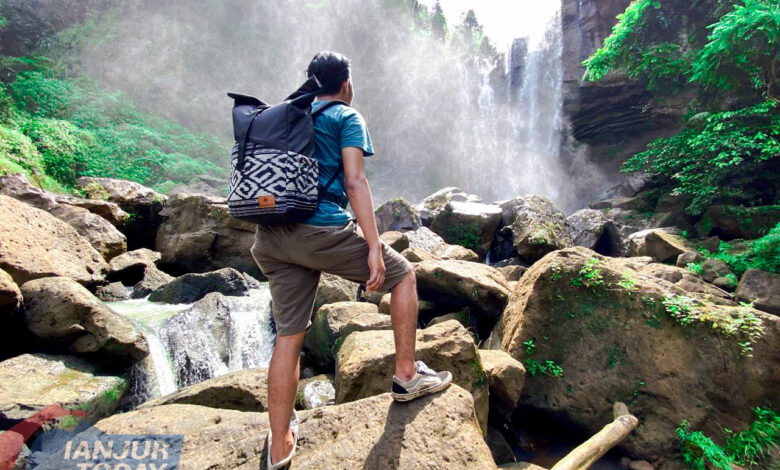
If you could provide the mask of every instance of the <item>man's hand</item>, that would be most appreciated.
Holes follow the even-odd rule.
[[[369,291],[377,291],[384,283],[386,269],[384,263],[381,249],[381,245],[376,245],[373,247],[369,248],[368,260],[368,264],[370,272],[370,276],[366,284],[366,289]]]

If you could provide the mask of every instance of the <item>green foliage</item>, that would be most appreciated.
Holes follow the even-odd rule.
[[[589,81],[596,81],[601,79],[611,70],[626,64],[631,63],[630,59],[641,53],[641,48],[637,42],[636,37],[641,24],[643,23],[645,12],[651,6],[656,9],[660,8],[659,2],[654,0],[634,0],[622,14],[618,15],[618,21],[612,30],[611,35],[606,38],[602,47],[595,52],[591,57],[583,62],[586,69],[583,79]]]
[[[773,410],[754,408],[755,419],[749,428],[736,434],[724,427],[724,432],[728,437],[725,444],[722,448],[711,439],[699,431],[692,431],[688,422],[684,420],[676,430],[680,442],[680,450],[683,461],[687,463],[691,469],[700,470],[707,470],[711,468],[730,470],[732,462],[739,465],[759,465],[770,449],[776,448],[780,440],[780,418]]]
[[[600,265],[600,260],[594,257],[588,260],[584,266],[579,271],[576,277],[571,279],[571,284],[576,287],[596,288],[604,284],[603,276],[599,267]]]
[[[778,79],[776,74],[778,67],[777,58],[780,53],[780,4],[775,0],[743,0],[743,4],[735,5],[734,10],[726,14],[716,23],[709,26],[712,30],[707,43],[698,53],[692,64],[692,74],[690,80],[708,87],[715,87],[723,89],[736,89],[747,87],[765,91],[767,96]]]
[[[680,449],[683,461],[688,464],[691,469],[698,470],[709,470],[708,462],[715,468],[726,470],[730,470],[732,459],[715,443],[708,437],[699,431],[691,431],[688,422],[684,420],[676,430],[676,432],[680,440]]]
[[[562,367],[553,360],[543,360],[541,361],[531,357],[534,353],[536,346],[533,338],[522,343],[526,349],[526,358],[523,363],[528,373],[533,377],[544,374],[553,377],[562,377],[563,373]]]
[[[747,269],[757,269],[768,272],[780,273],[780,222],[774,228],[770,229],[769,233],[763,237],[745,242],[745,250],[735,250],[733,246],[721,240],[717,253],[711,253],[704,249],[700,250],[704,256],[717,259],[727,264],[737,276],[741,277]]]
[[[736,434],[727,429],[723,430],[730,436],[724,447],[725,452],[739,465],[758,465],[761,458],[765,456],[770,448],[776,448],[780,440],[780,417],[773,410],[754,408],[755,419],[749,428]]]
[[[447,239],[452,241],[452,243],[474,250],[477,249],[481,241],[480,226],[476,223],[469,224],[457,224],[448,226],[446,230]]]
[[[673,137],[659,139],[649,145],[648,149],[630,158],[621,171],[628,172],[648,170],[667,177],[670,182],[668,186],[672,194],[693,196],[687,211],[692,214],[700,214],[719,197],[743,197],[760,177],[780,158],[780,113],[776,102],[766,101],[757,105],[735,111],[720,112],[707,116],[702,127],[691,125]]]
[[[700,276],[703,274],[702,262],[697,262],[699,263],[688,263],[687,265],[687,269],[693,273]]]
[[[724,310],[716,309],[710,311],[706,310],[692,299],[686,296],[673,294],[665,297],[663,303],[666,313],[678,323],[683,326],[701,324],[709,327],[722,336],[735,340],[740,349],[740,353],[747,357],[752,357],[752,344],[760,338],[764,332],[762,320],[753,313],[751,305],[745,304],[738,308]]]
[[[5,167],[22,166],[28,174],[37,172],[57,182],[63,188],[73,187],[78,176],[104,176],[131,180],[152,186],[164,183],[169,188],[176,184],[189,182],[204,174],[226,176],[226,169],[215,164],[225,148],[214,136],[193,133],[173,122],[141,113],[120,93],[108,93],[85,79],[62,79],[55,76],[46,58],[29,58],[23,62],[35,70],[21,71],[10,85],[13,108],[11,112],[3,112],[4,95],[0,94],[0,118],[10,114],[12,123],[19,131],[9,128],[0,131],[9,136],[3,139],[0,159],[6,160]],[[28,140],[18,136],[20,130]]]

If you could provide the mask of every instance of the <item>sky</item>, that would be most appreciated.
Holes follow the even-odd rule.
[[[474,9],[479,22],[484,25],[485,31],[496,44],[499,50],[509,46],[513,38],[529,36],[536,37],[541,35],[548,20],[560,7],[560,2],[553,0],[440,0],[444,12],[450,26],[460,24],[463,14],[469,9]],[[422,3],[432,6],[436,0],[421,0]]]

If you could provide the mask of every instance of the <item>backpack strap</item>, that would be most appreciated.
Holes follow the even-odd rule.
[[[337,171],[331,177],[328,181],[318,192],[318,202],[323,200],[333,202],[342,207],[345,207],[348,202],[348,198],[346,199],[342,196],[333,194],[327,191],[339,174],[343,172],[343,160],[339,160]],[[341,104],[345,106],[350,106],[346,103],[339,100],[334,100],[326,103],[311,113],[313,118],[329,108]]]

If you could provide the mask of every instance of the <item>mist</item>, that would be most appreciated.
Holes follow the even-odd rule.
[[[140,107],[178,121],[191,128],[214,133],[226,141],[224,158],[227,165],[232,136],[228,90],[254,95],[268,102],[279,102],[307,78],[304,71],[316,52],[326,49],[339,51],[351,59],[355,93],[354,107],[365,116],[377,152],[365,162],[376,204],[401,195],[413,203],[444,186],[457,186],[491,201],[531,193],[546,194],[567,212],[577,209],[586,196],[604,188],[599,174],[593,172],[582,152],[562,144],[567,141],[560,103],[560,24],[557,18],[539,18],[550,23],[551,32],[522,58],[525,63],[521,84],[506,80],[508,91],[496,90],[496,83],[488,83],[493,69],[506,75],[512,61],[505,57],[503,66],[477,59],[415,30],[408,8],[390,0],[271,0],[256,3],[236,0],[126,0],[116,9],[101,16],[87,32],[80,55],[80,68],[107,88],[124,90]]]

